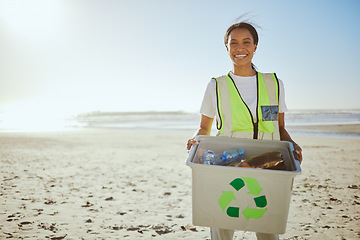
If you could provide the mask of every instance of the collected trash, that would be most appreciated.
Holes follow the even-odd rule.
[[[280,152],[276,151],[272,151],[262,154],[246,158],[245,157],[245,153],[243,148],[238,147],[225,151],[221,154],[217,154],[210,150],[204,150],[202,157],[202,162],[207,165],[216,165],[237,167],[254,168],[266,169],[281,170],[286,170],[285,160]]]
[[[244,149],[238,147],[233,149],[225,151],[220,155],[217,154],[210,150],[205,150],[202,157],[203,163],[209,165],[228,165],[234,162],[237,162],[245,158],[244,151]]]
[[[236,163],[231,163],[236,167],[259,168],[264,169],[282,170],[286,170],[285,160],[284,160],[282,155],[281,152],[275,151],[271,151],[266,153],[259,155],[247,158],[244,159]]]

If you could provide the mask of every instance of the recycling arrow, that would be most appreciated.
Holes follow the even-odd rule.
[[[233,217],[239,217],[239,215],[240,209],[237,207],[229,207],[227,210],[227,212],[228,216]]]
[[[237,192],[241,189],[246,185],[249,191],[248,194],[255,195],[254,200],[255,204],[257,208],[251,208],[248,206],[241,212],[246,218],[247,220],[252,219],[258,219],[262,217],[265,213],[268,210],[263,208],[267,206],[267,200],[265,195],[261,196],[258,196],[261,192],[263,188],[259,185],[258,181],[254,178],[246,177],[241,178],[237,178],[230,182],[230,184]],[[235,195],[233,191],[223,191],[223,192],[218,201],[219,204],[223,212],[225,212],[230,217],[234,217],[238,218],[240,214],[240,207],[235,207],[229,206],[233,200],[236,200]]]
[[[224,213],[227,207],[231,202],[232,200],[236,200],[234,193],[231,191],[224,191],[220,198],[219,197],[219,201],[218,201],[220,206],[223,211]]]
[[[237,178],[233,180],[230,184],[232,186],[238,191],[243,187],[245,186],[245,183],[244,182],[241,178]]]
[[[245,217],[249,220],[250,219],[258,219],[262,217],[267,210],[268,209],[255,209],[247,207],[243,212],[242,212]]]
[[[262,208],[266,206],[267,204],[267,200],[265,196],[265,195],[258,197],[254,198],[254,199],[256,206]]]
[[[248,193],[252,195],[256,195],[255,196],[259,195],[263,188],[261,188],[261,187],[255,178],[253,178],[243,177],[244,180],[249,190],[249,192]]]

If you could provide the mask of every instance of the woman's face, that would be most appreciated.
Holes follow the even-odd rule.
[[[254,43],[254,40],[249,30],[244,28],[236,28],[230,32],[227,45],[227,50],[232,61],[234,65],[239,67],[249,65],[251,66],[251,62],[255,51],[257,47]]]

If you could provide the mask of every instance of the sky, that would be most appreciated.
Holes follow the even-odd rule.
[[[357,71],[360,66],[360,47],[358,43],[360,36],[360,0],[337,0],[272,1],[248,0],[115,0],[0,0],[0,113],[13,113],[21,119],[31,115],[51,114],[61,116],[92,111],[175,111],[198,112],[207,85],[211,78],[227,74],[233,67],[222,41],[227,28],[243,15],[259,27],[259,43],[253,62],[260,72],[275,72],[284,83],[286,100],[289,110],[306,109],[360,109],[360,76]]]

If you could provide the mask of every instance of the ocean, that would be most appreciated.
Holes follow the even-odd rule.
[[[72,122],[77,124],[78,127],[91,128],[135,129],[171,130],[188,131],[195,131],[199,128],[200,117],[200,113],[174,112],[156,112],[152,111],[146,112],[105,112],[97,111],[88,113],[80,114],[71,119]],[[290,111],[285,114],[285,121],[287,127],[296,126],[332,125],[360,124],[360,109],[353,110],[304,110]],[[291,133],[298,135],[349,137],[360,137],[360,134],[346,134],[315,131],[302,131],[297,129]],[[214,122],[213,131],[216,132],[216,127]]]
[[[23,116],[0,113],[0,132],[31,132],[60,131],[87,128],[122,129],[145,129],[161,131],[167,130],[178,131],[189,131],[194,132],[198,129],[200,121],[200,113],[191,113],[179,111],[171,112],[160,112],[156,111],[140,112],[111,112],[93,111],[79,114],[64,118],[45,113],[40,115],[35,114]],[[315,130],[311,130],[304,128],[300,128],[295,126],[336,125],[343,125],[358,124],[360,128],[360,108],[353,110],[304,110],[290,111],[285,114],[285,120],[288,130],[291,134],[305,136],[303,135],[333,137],[353,137],[360,138],[360,131],[355,131],[358,133],[344,133]],[[215,122],[214,120],[213,132],[215,135],[216,131]]]

